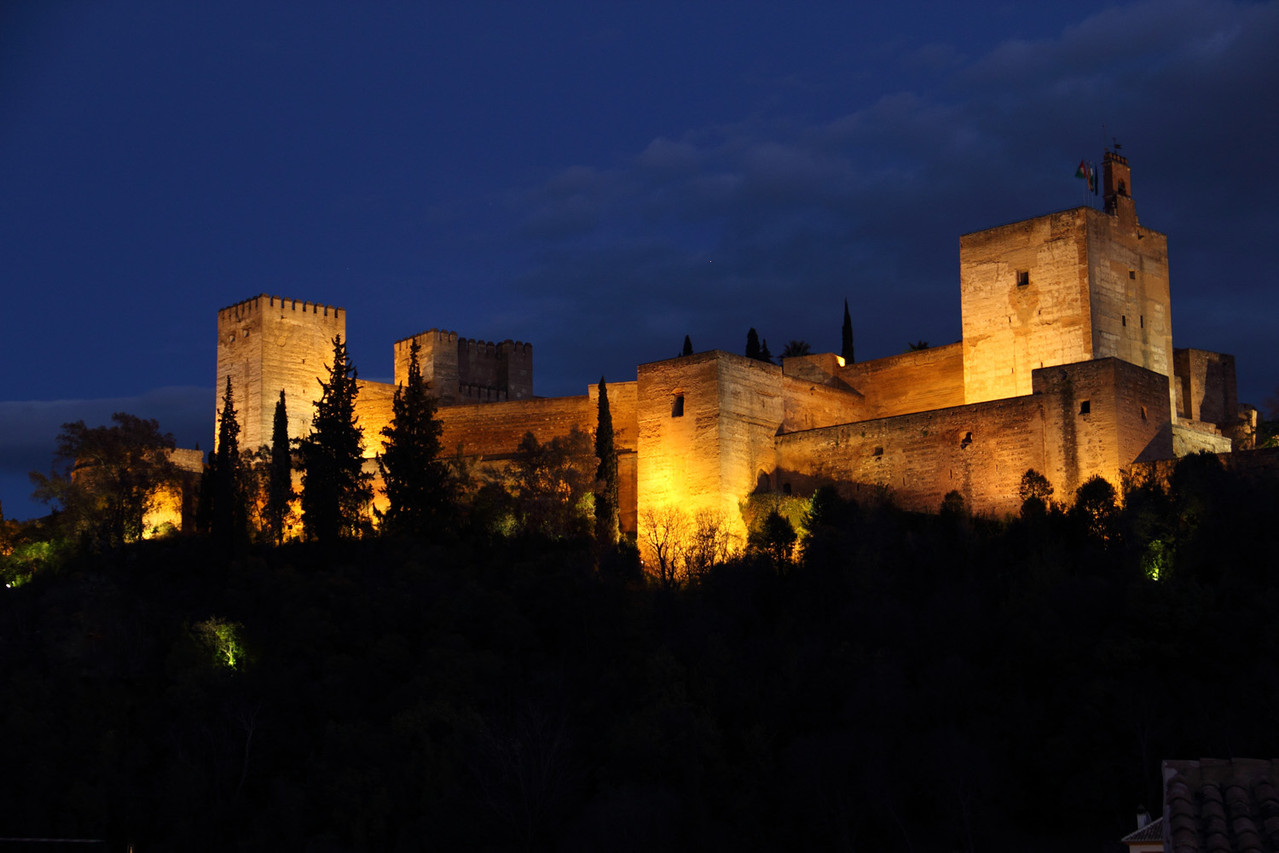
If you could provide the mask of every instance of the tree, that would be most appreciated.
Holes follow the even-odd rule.
[[[247,542],[247,495],[245,470],[238,442],[240,428],[233,400],[232,380],[228,375],[219,422],[217,445],[210,468],[212,487],[208,494],[213,504],[208,514],[211,535],[217,540],[233,548]]]
[[[422,378],[419,361],[420,346],[416,338],[411,343],[407,380],[395,392],[392,407],[392,420],[381,432],[386,440],[383,452],[377,459],[383,476],[388,506],[383,518],[386,531],[393,534],[422,537],[438,533],[454,513],[448,465],[440,458],[442,425],[436,416],[437,405]]]
[[[1022,476],[1019,488],[1019,496],[1022,501],[1021,514],[1023,518],[1041,517],[1047,512],[1049,499],[1053,493],[1053,488],[1045,476],[1033,468],[1029,468]]]
[[[357,374],[339,334],[333,339],[334,353],[328,382],[319,381],[324,392],[315,405],[316,412],[310,436],[301,442],[300,449],[303,471],[302,513],[306,536],[324,542],[332,542],[341,536],[358,534],[365,509],[371,498],[370,476],[363,471],[363,449],[362,432],[355,418],[355,402],[358,391],[356,382]]]
[[[773,358],[769,349],[766,339],[763,339],[760,350],[759,359],[769,363],[773,363]]]
[[[753,327],[748,330],[745,353],[746,357],[757,360],[761,358],[760,340],[756,329]]]
[[[666,504],[659,507],[647,507],[640,518],[640,537],[648,558],[647,568],[650,573],[655,573],[657,581],[665,588],[672,588],[677,585],[684,573],[680,565],[685,545],[689,520],[687,514],[675,504]]]
[[[587,434],[573,427],[569,434],[555,437],[545,444],[540,443],[532,432],[527,432],[521,441],[511,469],[513,491],[524,531],[554,538],[576,537],[589,534],[593,515],[587,503],[592,500],[593,472],[591,442]]]
[[[595,454],[598,460],[596,475],[594,512],[597,541],[602,545],[616,545],[620,528],[619,517],[619,499],[618,460],[614,440],[614,434],[605,381],[603,375],[598,386],[597,423],[595,438]]]
[[[788,519],[774,507],[764,519],[759,529],[749,532],[748,545],[751,549],[767,555],[779,573],[784,571],[791,561],[797,537],[796,531]]]
[[[811,346],[808,342],[801,340],[789,340],[780,357],[784,358],[808,355],[811,351]]]
[[[292,451],[289,437],[285,391],[281,390],[279,399],[275,407],[270,451],[265,516],[267,533],[271,541],[277,545],[281,543],[294,494],[292,482]]]
[[[854,337],[852,324],[847,299],[844,300],[844,313],[841,340],[841,355],[847,365],[855,362],[854,351]]]
[[[922,351],[930,348],[929,342],[921,339],[915,342],[908,342],[908,351]]]
[[[139,418],[127,413],[116,413],[112,415],[113,426],[87,427],[82,420],[64,424],[58,438],[54,469],[48,477],[32,472],[36,500],[60,503],[71,531],[85,533],[96,538],[100,544],[108,546],[139,540],[143,535],[145,516],[163,490],[177,484],[178,472],[169,455],[176,445],[171,434],[160,432],[156,420]]]
[[[681,356],[688,356],[693,354],[694,352],[690,337],[686,334],[684,341]]]

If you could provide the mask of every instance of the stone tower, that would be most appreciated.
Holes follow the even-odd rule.
[[[281,390],[285,391],[290,436],[296,438],[309,434],[315,402],[322,392],[319,380],[327,377],[332,358],[334,336],[341,335],[345,341],[345,310],[335,307],[261,294],[218,311],[217,384],[219,401],[230,376],[241,431],[239,439],[241,449],[252,450],[270,442],[275,408]]]
[[[961,236],[961,291],[965,403],[975,403],[1032,393],[1032,370],[1113,356],[1170,378],[1173,368],[1167,241],[1165,235],[1140,227],[1131,193],[1131,178],[1127,159],[1107,151],[1104,170],[1105,211],[1081,207]],[[1170,381],[1170,413],[1175,409]]]

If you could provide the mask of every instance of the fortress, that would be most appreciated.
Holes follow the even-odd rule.
[[[852,494],[887,491],[903,507],[935,511],[947,493],[958,490],[974,512],[998,515],[1018,511],[1020,478],[1029,467],[1042,472],[1063,499],[1094,474],[1120,486],[1130,466],[1202,450],[1227,453],[1246,431],[1238,416],[1233,356],[1172,346],[1167,237],[1138,223],[1127,159],[1107,151],[1104,162],[1104,211],[1084,206],[966,235],[960,239],[961,342],[856,364],[829,353],[786,358],[780,366],[718,350],[639,365],[635,380],[607,385],[620,466],[622,526],[634,532],[648,509],[717,510],[738,534],[744,533],[739,501],[759,489],[804,495],[829,482]],[[520,342],[486,343],[434,329],[394,343],[395,383],[405,381],[411,340],[419,342],[421,373],[440,402],[444,449],[495,464],[509,459],[528,430],[544,443],[575,428],[591,434],[596,423],[596,389],[571,397],[534,397],[532,345]],[[217,384],[219,399],[229,376],[241,422],[241,447],[269,444],[275,405],[282,389],[287,395],[290,437],[305,437],[336,335],[346,336],[344,309],[262,294],[218,311]],[[378,453],[396,385],[360,381],[357,409],[369,459]]]

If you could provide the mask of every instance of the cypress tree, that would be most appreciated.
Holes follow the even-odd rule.
[[[265,513],[270,539],[277,545],[283,541],[285,519],[289,512],[289,505],[294,496],[292,484],[292,456],[289,438],[285,392],[281,390],[279,399],[275,408],[273,422],[267,501]]]
[[[842,332],[841,355],[847,364],[851,364],[855,361],[854,354],[854,341],[853,328],[849,311],[847,299],[844,300],[844,312]]]
[[[303,470],[302,513],[306,536],[324,542],[331,542],[344,535],[356,535],[359,531],[364,511],[371,498],[370,476],[363,471],[363,449],[362,432],[355,418],[355,402],[358,391],[356,382],[357,374],[339,334],[334,339],[334,354],[328,382],[319,381],[324,392],[315,405],[316,411],[310,436],[300,446]]]
[[[759,338],[756,329],[753,327],[748,330],[745,354],[748,358],[758,360],[761,358],[761,351]]]
[[[693,348],[690,337],[686,334],[681,355],[686,356],[692,355],[694,351]]]
[[[602,375],[598,388],[597,427],[595,437],[595,454],[598,460],[595,495],[595,523],[597,543],[612,545],[617,544],[620,526],[619,513],[618,461],[614,440],[614,434],[605,381]]]
[[[453,505],[448,468],[440,458],[442,425],[436,417],[437,405],[422,378],[419,362],[420,345],[415,338],[411,344],[407,380],[394,392],[392,421],[381,432],[386,440],[383,452],[378,458],[389,506],[382,516],[385,530],[396,535],[423,536],[438,532],[452,513]]]
[[[228,375],[219,424],[217,448],[213,458],[212,487],[210,494],[214,506],[209,514],[210,532],[215,539],[231,547],[242,545],[247,538],[247,517],[245,477],[238,441],[240,428],[233,402],[232,380]]]
[[[765,338],[762,342],[760,350],[759,359],[769,363],[774,362],[766,340]]]

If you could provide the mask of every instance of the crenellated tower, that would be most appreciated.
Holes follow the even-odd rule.
[[[326,379],[332,358],[334,337],[340,335],[345,339],[345,309],[322,304],[261,294],[218,311],[217,380],[219,398],[229,376],[241,429],[239,441],[242,449],[253,450],[270,443],[274,413],[281,389],[286,392],[290,437],[297,438],[309,434],[314,405],[321,393],[320,378]]]

